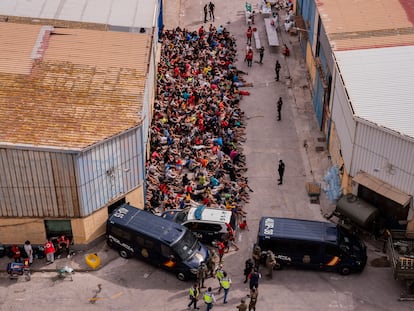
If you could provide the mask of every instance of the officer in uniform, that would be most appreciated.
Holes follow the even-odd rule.
[[[204,283],[205,279],[207,276],[208,270],[207,266],[204,261],[202,261],[199,266],[197,270],[197,275],[198,287],[201,288],[205,288]]]
[[[220,263],[216,271],[216,277],[219,283],[219,288],[218,293],[220,293],[222,288],[221,283],[222,278],[224,277],[224,272],[222,263],[221,265]]]
[[[252,258],[253,258],[255,267],[258,268],[260,264],[261,255],[262,253],[261,249],[259,245],[255,244],[253,251]]]
[[[199,295],[199,289],[197,283],[194,283],[192,287],[189,289],[189,293],[190,303],[188,304],[188,308],[192,307],[190,306],[193,305],[194,307],[194,309],[199,309],[201,308],[197,307],[197,303]]]
[[[213,277],[214,277],[214,273],[216,268],[216,264],[215,260],[216,256],[216,252],[213,250],[211,250],[209,256],[209,257],[206,264],[208,269],[208,276]]]
[[[207,291],[207,292],[204,293],[203,298],[204,301],[207,306],[207,307],[206,311],[210,311],[212,309],[214,301],[215,303],[216,301],[216,300],[211,287],[209,287]]]
[[[258,297],[258,290],[257,288],[253,287],[250,292],[250,295],[247,296],[250,297],[249,307],[249,311],[256,311],[256,305]]]
[[[276,261],[274,253],[270,250],[268,250],[267,253],[266,262],[266,266],[268,270],[268,272],[267,276],[271,279],[272,279],[273,273],[273,269],[276,264]]]
[[[230,288],[231,284],[231,280],[226,271],[223,272],[223,277],[220,282],[221,286],[224,290],[224,298],[223,303],[226,304],[227,304],[227,298]]]
[[[241,302],[236,308],[240,311],[247,311],[247,305],[246,305],[244,297],[243,299],[242,297]]]

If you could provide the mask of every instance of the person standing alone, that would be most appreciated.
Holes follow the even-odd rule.
[[[276,81],[279,81],[279,74],[281,67],[281,66],[278,60],[277,60],[275,65],[275,69],[276,77],[275,76]]]
[[[262,46],[259,50],[259,57],[260,57],[259,62],[260,64],[264,63],[261,61],[263,61],[264,51],[264,47]]]
[[[281,119],[281,111],[283,103],[282,99],[280,96],[279,99],[277,103],[277,113],[278,111],[277,121],[280,121]]]
[[[251,27],[252,26],[248,26],[248,28],[246,32],[247,44],[250,45],[251,45],[252,39],[253,31]]]
[[[279,177],[278,181],[278,185],[282,185],[283,183],[283,177],[285,169],[285,165],[283,161],[281,160],[279,160],[278,171]]]

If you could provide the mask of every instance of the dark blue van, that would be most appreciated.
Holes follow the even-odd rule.
[[[161,267],[176,274],[177,278],[180,280],[192,279],[196,278],[197,269],[202,261],[206,261],[208,257],[208,251],[206,247],[200,243],[191,231],[184,227],[176,223],[131,206],[127,204],[125,204],[115,210],[109,217],[107,222],[106,235],[108,245],[113,248],[118,250],[121,257],[128,258],[135,256]]]
[[[284,266],[293,266],[328,271],[334,271],[346,275],[352,272],[361,272],[364,268],[367,261],[366,246],[357,236],[353,235],[340,226],[327,222],[314,221],[286,218],[268,217],[264,217],[260,220],[258,237],[257,242],[263,251],[272,250],[275,255],[280,268]]]

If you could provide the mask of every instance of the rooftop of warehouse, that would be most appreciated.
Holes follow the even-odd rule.
[[[95,143],[123,132],[140,124],[144,90],[150,55],[152,35],[135,33],[101,31],[88,29],[56,28],[52,26],[23,24],[8,22],[0,22],[0,40],[2,44],[0,51],[0,145],[22,145],[72,150],[80,150]]]
[[[414,45],[414,11],[412,5],[412,0],[341,0],[329,1],[315,0],[319,14],[333,50],[348,50],[365,49],[382,47]]]

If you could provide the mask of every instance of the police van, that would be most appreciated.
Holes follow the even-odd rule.
[[[229,234],[228,230],[228,226],[230,226],[234,233],[237,228],[237,222],[236,217],[232,211],[219,208],[209,208],[203,205],[196,207],[191,207],[180,210],[167,210],[160,216],[166,219],[172,220],[186,227],[193,232],[202,243],[210,244],[216,241],[223,241],[227,239]]]
[[[260,221],[257,243],[263,251],[271,250],[276,256],[279,268],[286,266],[294,266],[319,270],[340,272],[343,275],[347,275],[352,272],[361,272],[365,267],[367,260],[366,246],[357,236],[353,235],[340,226],[327,222],[313,221],[287,218],[267,217],[263,217]]]
[[[202,261],[206,261],[208,257],[208,249],[198,241],[194,234],[185,227],[129,205],[125,204],[114,210],[112,214],[108,218],[106,230],[106,238],[109,246],[119,251],[120,256],[124,258],[137,257],[176,274],[177,278],[181,280],[196,278],[197,269]]]

